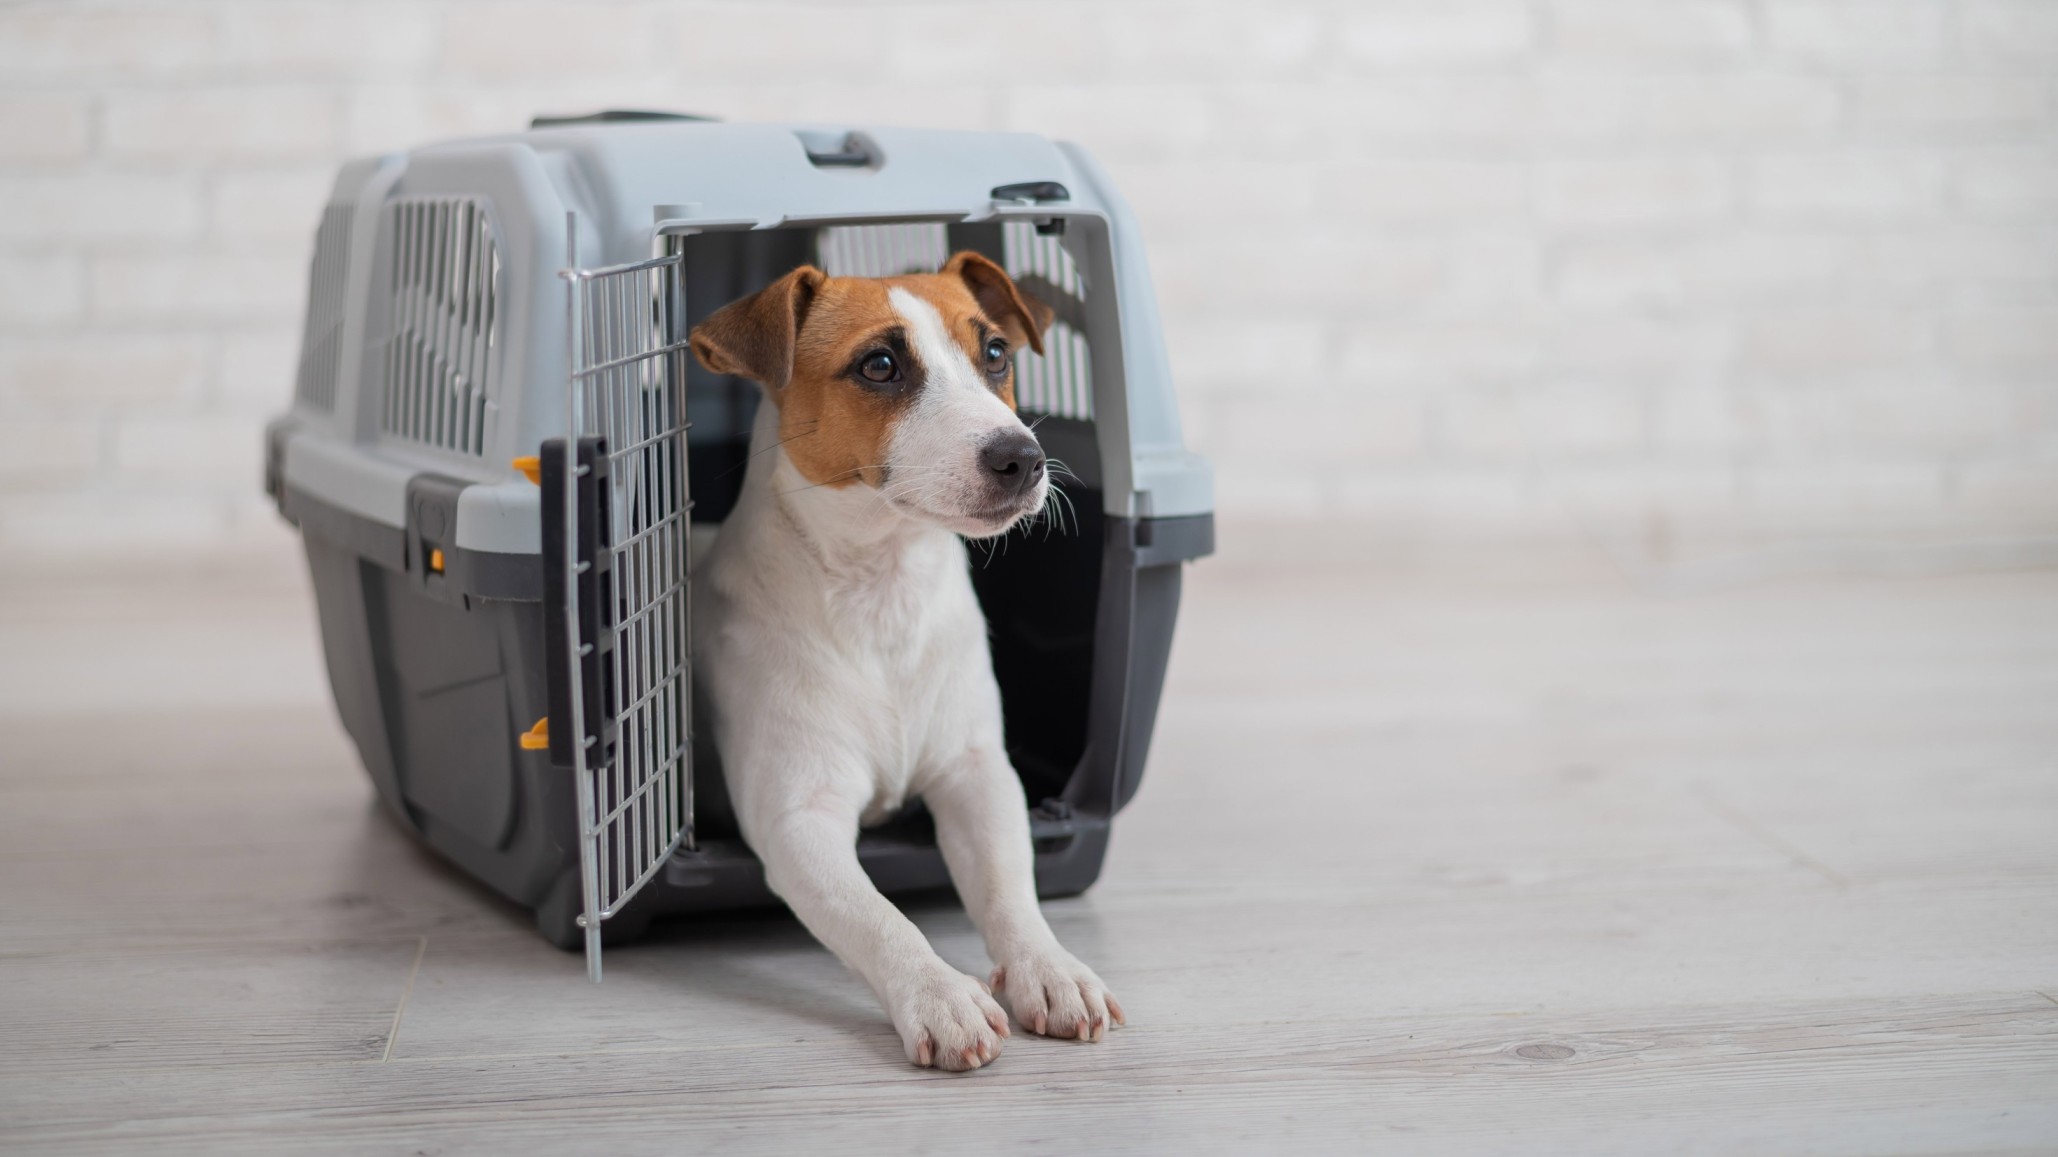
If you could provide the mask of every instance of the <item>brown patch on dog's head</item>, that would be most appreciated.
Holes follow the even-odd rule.
[[[940,271],[939,276],[959,278],[970,292],[984,315],[1003,330],[1009,341],[1018,346],[1025,344],[1036,353],[1043,354],[1042,335],[1052,323],[1054,313],[1050,306],[1021,290],[1001,266],[975,251],[965,250],[953,255]]]
[[[857,483],[880,487],[889,473],[887,455],[895,425],[909,412],[934,375],[962,379],[964,367],[924,365],[908,322],[891,302],[891,291],[903,288],[935,309],[950,339],[984,387],[1014,408],[1011,349],[999,365],[985,356],[994,337],[1041,352],[1041,331],[1049,324],[1051,309],[1016,288],[1004,269],[969,250],[953,256],[941,272],[888,278],[832,278],[810,265],[794,270],[758,293],[725,306],[693,330],[689,343],[698,360],[712,372],[742,376],[760,382],[780,411],[779,438],[789,459],[812,484],[839,487]]]
[[[811,265],[795,269],[758,293],[726,305],[693,330],[689,343],[698,360],[712,372],[751,378],[777,393],[788,385],[794,368],[794,342],[818,291],[829,280],[826,274]]]

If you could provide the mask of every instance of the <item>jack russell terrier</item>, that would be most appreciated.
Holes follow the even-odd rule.
[[[938,273],[876,279],[831,277],[808,265],[712,315],[689,336],[694,354],[712,372],[748,377],[764,387],[742,493],[693,582],[695,660],[713,708],[714,732],[742,835],[765,866],[767,882],[812,933],[874,989],[915,1065],[974,1070],[995,1058],[1010,1030],[997,994],[1026,1029],[1055,1037],[1097,1042],[1125,1016],[1099,977],[1060,945],[1038,908],[1025,793],[1004,749],[1001,699],[961,536],[997,537],[1042,507],[1050,487],[1042,448],[1014,410],[1013,351],[1041,348],[1051,309],[1020,291],[1000,266],[975,252],[958,252]],[[995,964],[988,986],[948,965],[863,872],[854,846],[860,827],[883,821],[917,796],[927,805],[951,877]]]

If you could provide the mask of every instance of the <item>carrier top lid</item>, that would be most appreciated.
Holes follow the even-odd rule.
[[[647,233],[657,221],[679,228],[725,229],[904,220],[982,220],[1028,212],[1105,213],[1091,181],[1054,142],[1036,134],[801,123],[728,123],[618,110],[588,118],[542,118],[528,131],[428,145],[407,154],[407,183],[436,181],[437,170],[477,160],[482,150],[520,149],[541,162],[567,201],[592,214],[609,236],[623,230]]]

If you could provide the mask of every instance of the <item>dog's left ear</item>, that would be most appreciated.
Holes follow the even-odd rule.
[[[756,294],[724,306],[692,331],[689,338],[693,353],[709,371],[752,378],[765,386],[775,399],[788,385],[792,376],[795,341],[816,293],[828,276],[814,266],[801,266]]]
[[[976,251],[964,250],[953,255],[943,267],[940,273],[962,279],[988,318],[1003,329],[1011,341],[1018,345],[1025,343],[1038,354],[1043,353],[1042,335],[1052,322],[1054,313],[1051,307],[1020,289],[1001,266]]]

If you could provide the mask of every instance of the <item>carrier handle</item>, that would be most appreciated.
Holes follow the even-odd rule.
[[[799,130],[796,134],[810,163],[819,168],[872,168],[881,163],[881,154],[876,144],[864,133],[853,131],[841,133]]]
[[[1032,202],[1067,201],[1071,200],[1069,190],[1059,182],[1046,180],[1015,183],[994,187],[989,194],[995,201],[1027,201]]]
[[[716,122],[718,118],[706,115],[654,110],[622,109],[607,109],[589,113],[565,115],[539,114],[532,117],[529,128],[536,129],[573,126],[587,124],[672,122]]]

